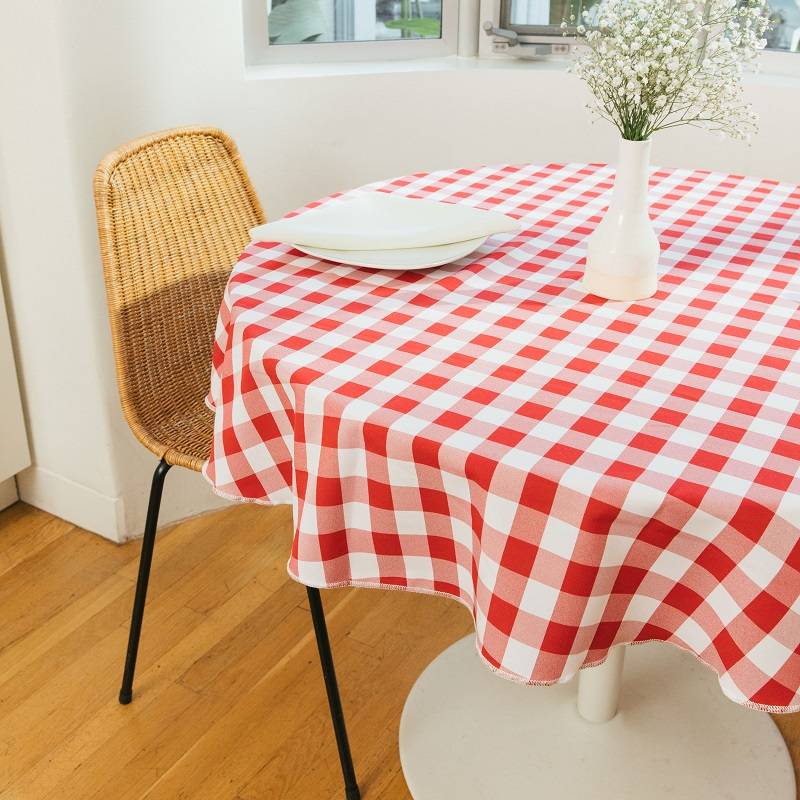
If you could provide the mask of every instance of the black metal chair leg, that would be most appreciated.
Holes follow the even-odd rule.
[[[320,593],[317,588],[307,587],[307,591],[328,700],[337,745],[344,779],[346,800],[360,800],[360,791],[357,784],[335,672]]]
[[[164,480],[171,466],[162,459],[155,470],[152,481],[141,554],[125,664],[121,689],[119,695],[119,702],[124,705],[132,701],[132,688],[150,572]]]

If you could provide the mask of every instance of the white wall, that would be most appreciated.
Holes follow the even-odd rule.
[[[10,299],[35,465],[18,481],[23,498],[118,540],[140,533],[153,458],[128,433],[118,409],[95,234],[91,189],[92,170],[102,154],[126,140],[151,130],[190,123],[210,123],[227,129],[237,140],[271,218],[316,197],[384,177],[419,170],[499,162],[612,161],[616,139],[608,126],[588,124],[582,89],[573,76],[548,68],[496,68],[276,79],[244,76],[239,0],[29,0],[5,11],[0,33],[0,99],[4,111],[0,134],[0,217],[8,267],[4,277]],[[654,145],[654,162],[666,165],[698,166],[800,182],[798,83],[761,78],[748,89],[762,117],[762,133],[749,149],[692,129],[662,134]],[[176,519],[217,504],[201,477],[175,469],[168,479],[162,519]]]

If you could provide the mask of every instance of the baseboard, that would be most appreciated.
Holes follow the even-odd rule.
[[[121,542],[126,539],[124,506],[121,498],[108,497],[90,488],[43,468],[35,466],[22,471],[17,477],[17,482],[20,499],[29,504],[68,521],[68,522],[116,542]]]
[[[214,494],[206,480],[200,474],[188,469],[172,468],[166,477],[159,518],[159,528],[221,508],[231,503]],[[150,483],[151,472],[148,470],[137,477],[136,483],[127,489],[125,497],[125,539],[139,538],[143,533]]]
[[[19,499],[82,528],[118,543],[142,536],[147,505],[150,473],[143,473],[139,482],[126,493],[126,497],[110,497],[41,467],[30,467],[17,476]],[[189,470],[173,469],[167,477],[158,527],[164,527],[178,521],[222,508],[230,503],[213,494],[203,477]]]
[[[0,511],[14,504],[19,498],[15,479],[13,477],[6,480],[0,481]]]

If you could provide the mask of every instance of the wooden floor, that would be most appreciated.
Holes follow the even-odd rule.
[[[195,797],[204,800],[341,800],[343,792],[304,589],[287,578],[285,564],[291,538],[289,509],[242,506],[185,522],[158,537],[133,703],[123,708],[116,701],[140,544],[116,546],[20,502],[0,514],[0,800],[184,800]],[[397,800],[408,797],[397,754],[399,715],[406,695],[419,672],[444,647],[472,630],[470,616],[460,605],[446,599],[395,592],[335,590],[323,594],[363,800]],[[800,764],[800,714],[777,719]]]

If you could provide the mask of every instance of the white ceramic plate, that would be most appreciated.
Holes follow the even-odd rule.
[[[423,199],[412,199],[377,191],[367,191],[343,196],[295,216],[255,227],[250,232],[254,240],[339,250],[394,250],[428,247],[463,242],[481,237],[520,230],[517,220],[496,212],[483,210],[459,203],[445,203]]]
[[[298,250],[314,257],[341,264],[378,269],[407,270],[419,270],[444,265],[468,255],[485,242],[488,237],[484,236],[461,242],[435,246],[408,248],[389,250],[346,250],[310,247],[297,244],[292,245]]]

